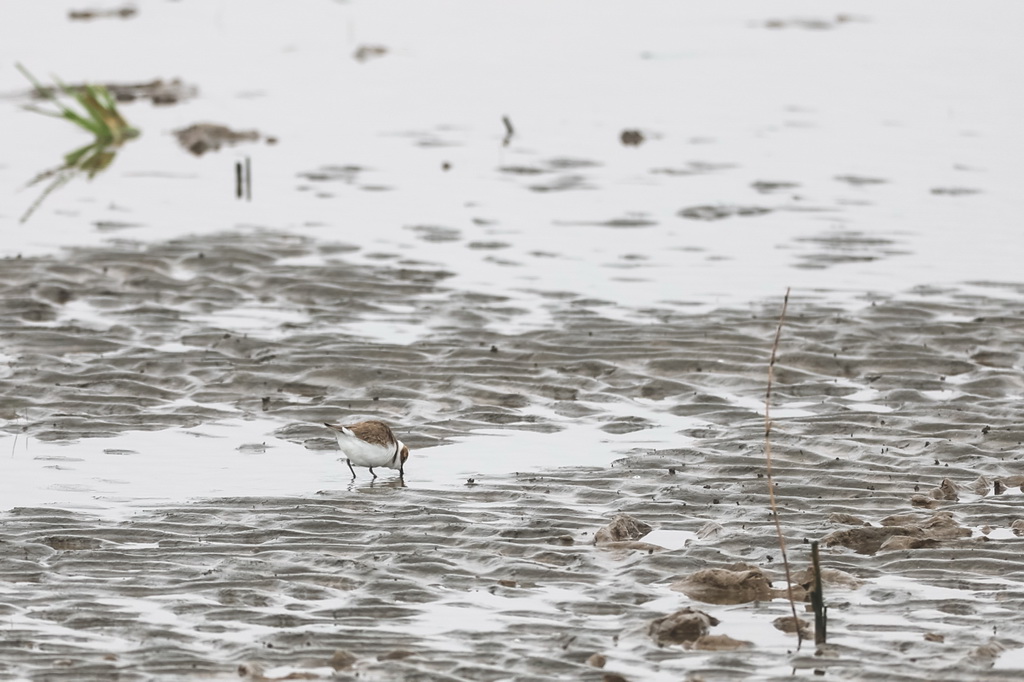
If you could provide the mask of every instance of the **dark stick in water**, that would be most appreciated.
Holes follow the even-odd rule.
[[[503,140],[503,146],[508,146],[512,138],[515,134],[515,131],[511,122],[510,118],[507,116],[503,116],[502,121],[504,125],[506,130],[506,134]]]
[[[820,564],[819,559],[819,541],[812,541],[811,547],[813,574],[813,590],[810,596],[815,619],[815,645],[826,644],[827,626],[827,609],[824,605]]]

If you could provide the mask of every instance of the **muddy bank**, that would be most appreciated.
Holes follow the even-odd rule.
[[[1023,643],[1015,614],[1024,604],[1018,540],[966,538],[925,549],[883,552],[870,556],[829,549],[824,562],[836,576],[857,576],[856,581],[827,580],[832,644],[816,658],[811,645],[794,661],[795,641],[771,623],[789,614],[784,600],[702,603],[672,590],[674,582],[706,569],[756,563],[777,589],[782,583],[762,482],[755,475],[734,477],[722,463],[673,475],[662,469],[624,466],[504,478],[446,490],[402,488],[387,484],[299,497],[215,499],[142,513],[122,524],[53,509],[16,508],[0,521],[2,605],[6,622],[0,675],[48,680],[190,678],[230,679],[239,670],[254,679],[298,673],[305,679],[599,679],[610,670],[633,680],[787,678],[789,666],[825,668],[845,679],[1013,679],[977,658],[979,650],[1012,651]],[[796,568],[807,566],[805,540],[831,529],[827,510],[837,507],[905,507],[898,492],[869,504],[854,470],[807,495],[791,462],[780,470],[784,512]],[[709,614],[712,636],[746,643],[737,651],[705,651],[652,636],[652,624],[683,607]],[[661,530],[694,535],[685,548],[669,551],[656,546],[594,545],[594,535],[621,510]],[[1020,495],[951,506],[962,523],[987,523],[1017,515]],[[606,662],[603,671],[588,664],[597,653]]]
[[[796,569],[807,566],[806,540],[823,540],[831,644],[817,656],[772,624],[788,614],[765,488],[760,407],[777,302],[695,315],[665,307],[657,325],[609,319],[593,311],[602,303],[571,292],[548,296],[549,326],[513,335],[501,329],[530,312],[514,297],[481,296],[445,288],[446,271],[382,253],[375,264],[354,264],[351,248],[256,230],[148,245],[121,242],[108,249],[69,250],[62,258],[6,259],[0,269],[2,413],[7,434],[52,443],[121,435],[129,458],[132,432],[192,426],[227,417],[265,420],[269,431],[312,450],[333,447],[317,423],[368,414],[395,423],[414,452],[409,469],[431,467],[432,446],[486,427],[551,435],[571,426],[609,435],[652,433],[651,442],[587,466],[539,471],[399,487],[391,480],[279,497],[213,498],[136,513],[126,522],[50,507],[17,508],[0,515],[1,676],[42,680],[197,678],[278,677],[399,679],[599,679],[614,672],[630,679],[743,679],[825,668],[840,678],[1012,679],[1024,640],[1016,614],[1024,604],[1020,500],[1023,288],[991,285],[863,297],[863,306],[829,306],[822,292],[795,292],[776,370],[774,447],[780,509]],[[686,608],[702,613],[700,639],[677,644],[661,627]],[[695,580],[732,575],[758,581],[742,598],[694,589]],[[597,531],[623,512],[654,532],[593,544]],[[422,331],[411,344],[366,339],[366,321]],[[691,425],[667,436],[660,427],[681,417]]]
[[[448,271],[383,253],[371,264],[355,264],[346,257],[357,248],[257,230],[142,245],[125,240],[110,248],[70,250],[64,258],[7,258],[0,269],[0,329],[5,357],[0,384],[5,430],[43,440],[68,439],[197,424],[217,417],[247,415],[277,420],[297,443],[314,436],[301,425],[371,414],[413,430],[402,437],[418,447],[483,426],[554,431],[567,422],[590,423],[610,433],[643,431],[657,414],[692,417],[706,425],[688,436],[730,438],[736,447],[753,447],[769,347],[778,312],[778,300],[696,316],[673,306],[644,311],[657,325],[609,319],[595,312],[604,302],[567,291],[546,294],[541,329],[513,335],[501,331],[539,313],[522,306],[514,290],[504,297],[447,289]],[[921,462],[992,464],[984,457],[1007,458],[1023,436],[1016,399],[1024,388],[1019,340],[1024,321],[1019,303],[1024,287],[978,285],[968,290],[920,288],[901,297],[863,292],[861,304],[825,305],[823,292],[795,292],[781,347],[776,391],[779,447],[811,446],[806,437],[819,437],[840,460],[857,455],[861,464],[898,465],[910,456]],[[402,339],[410,329],[416,332],[411,343],[387,342],[387,335]]]

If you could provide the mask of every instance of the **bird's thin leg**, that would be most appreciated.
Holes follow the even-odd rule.
[[[350,460],[346,460],[352,474],[352,478],[355,479],[356,477],[356,473],[353,468]]]
[[[369,471],[374,479],[378,478],[377,477],[373,470],[373,467],[369,467]]]

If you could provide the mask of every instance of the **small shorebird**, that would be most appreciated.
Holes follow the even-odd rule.
[[[350,425],[335,425],[324,423],[324,425],[333,431],[341,451],[344,455],[354,480],[356,474],[352,464],[368,467],[371,474],[375,479],[374,467],[385,467],[399,470],[400,478],[404,478],[404,464],[409,456],[409,448],[398,439],[387,425],[379,421],[365,421]]]

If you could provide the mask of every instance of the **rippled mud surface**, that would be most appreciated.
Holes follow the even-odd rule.
[[[1024,5],[1000,2],[970,13],[954,2],[879,3],[804,11],[761,3],[593,3],[365,2],[164,2],[119,9],[9,0],[11,21],[0,22],[0,233],[0,680],[630,680],[863,679],[923,681],[1024,678],[1022,519],[1024,366],[1019,114],[1020,26]],[[138,138],[92,157],[78,127],[25,111],[33,96],[16,62],[49,81],[110,84]],[[412,450],[404,478],[351,479],[323,422],[382,418]],[[779,349],[772,406],[775,483],[799,619],[792,618],[765,478],[764,397],[771,343],[786,287],[794,289]],[[827,645],[810,643],[808,541],[819,541],[829,617]],[[196,129],[221,133],[225,140],[175,138]]]
[[[783,599],[734,605],[700,604],[671,589],[675,581],[704,568],[756,563],[779,586],[780,572],[756,453],[729,455],[719,443],[717,456],[671,451],[608,469],[579,469],[485,481],[460,489],[407,489],[385,486],[357,493],[285,498],[223,498],[145,513],[120,524],[54,509],[20,508],[5,514],[2,525],[4,595],[3,674],[34,679],[149,679],[162,676],[281,678],[402,679],[601,679],[601,672],[587,663],[596,654],[629,679],[743,679],[751,675],[787,677],[789,665],[808,675],[814,667],[841,678],[916,679],[1013,678],[1013,671],[991,671],[1001,656],[1019,656],[1022,566],[1015,536],[989,540],[980,535],[868,556],[841,550],[826,551],[824,563],[838,578],[826,584],[832,642],[816,657],[810,644],[794,658],[795,641],[772,626],[790,612]],[[803,541],[850,522],[829,520],[838,508],[876,522],[884,511],[903,511],[919,522],[930,514],[913,511],[899,479],[928,483],[943,475],[969,476],[966,469],[883,476],[851,463],[824,474],[793,456],[780,461],[781,502],[796,568],[807,566]],[[649,622],[686,606],[698,607],[719,621],[711,631],[736,641],[729,651],[658,644],[648,635]],[[641,542],[595,547],[592,536],[612,512],[624,510],[654,526],[664,536],[687,535],[688,546],[670,551]],[[961,522],[1006,531],[1019,508],[1020,496],[970,496],[944,505]],[[865,492],[886,477],[893,480],[879,499]],[[653,465],[664,461],[679,467],[675,476]]]
[[[447,273],[425,263],[382,256],[377,266],[349,262],[352,248],[256,230],[165,242],[68,251],[61,257],[6,259],[0,272],[5,442],[65,443],[66,459],[37,461],[39,467],[74,469],[95,437],[122,437],[129,462],[133,433],[186,429],[228,418],[250,420],[298,450],[329,451],[331,443],[317,422],[370,414],[394,423],[413,451],[406,488],[387,477],[275,496],[215,497],[135,509],[125,518],[52,505],[16,507],[0,515],[0,677],[17,679],[594,679],[743,679],[815,674],[844,679],[1016,679],[1023,664],[1022,457],[1022,287],[987,285],[862,296],[858,305],[828,306],[820,293],[794,295],[782,338],[774,397],[773,452],[780,514],[796,576],[809,564],[806,540],[822,541],[830,642],[818,652],[772,624],[789,613],[764,476],[762,392],[780,301],[697,314],[665,307],[641,322],[602,318],[599,302],[576,294],[549,295],[545,313],[558,324],[517,334],[498,331],[531,311],[511,299],[447,290]],[[479,457],[510,457],[507,473],[417,480],[450,446],[432,447],[498,428],[510,435],[498,449],[481,442]],[[738,595],[693,589],[709,568],[772,583]],[[621,513],[652,532],[594,544],[596,533]],[[707,631],[676,643],[664,629],[683,609]],[[374,325],[420,331],[407,343],[366,340]],[[546,464],[512,474],[527,448],[540,450]],[[37,463],[18,446],[7,463]]]

